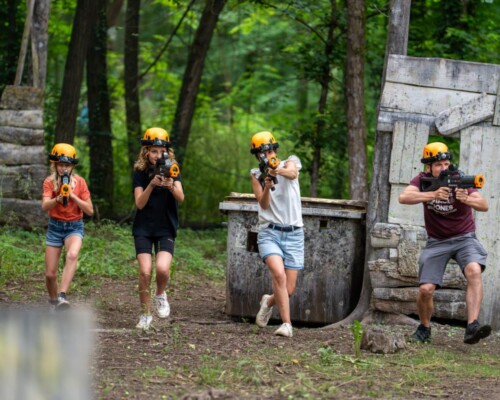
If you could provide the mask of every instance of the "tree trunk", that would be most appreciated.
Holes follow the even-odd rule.
[[[128,0],[127,5],[125,27],[125,47],[124,51],[125,77],[125,94],[126,116],[128,147],[128,160],[131,170],[140,148],[139,141],[141,134],[139,87],[138,55],[139,51],[139,40],[140,0]]]
[[[33,80],[34,86],[43,90],[45,87],[47,71],[47,59],[48,37],[48,21],[49,17],[51,0],[37,0],[35,3],[33,18],[31,31],[32,53],[32,58],[37,60],[36,64],[37,66],[35,71],[35,63],[33,63]]]
[[[311,174],[311,184],[310,193],[311,197],[317,197],[317,185],[320,177],[319,171],[321,163],[321,148],[323,144],[323,137],[326,124],[325,121],[325,112],[327,108],[327,103],[329,87],[331,79],[331,75],[330,71],[331,67],[331,62],[334,46],[334,39],[333,35],[337,22],[336,0],[330,0],[331,8],[331,14],[328,28],[327,39],[325,45],[325,60],[322,67],[321,80],[320,84],[321,88],[320,97],[318,105],[318,119],[316,125],[316,136],[314,142],[314,147]]]
[[[206,0],[206,4],[201,17],[190,51],[184,75],[174,120],[172,129],[173,139],[176,149],[176,157],[182,162],[186,152],[192,120],[194,112],[196,99],[203,71],[205,60],[216,25],[220,14],[227,0]]]
[[[390,168],[390,157],[392,146],[392,133],[377,131],[375,141],[373,169],[373,175],[370,190],[366,220],[366,250],[362,291],[357,306],[348,317],[324,328],[334,328],[338,326],[351,324],[354,320],[360,320],[369,307],[372,290],[369,271],[368,262],[380,258],[388,258],[387,250],[377,250],[371,247],[370,232],[377,222],[387,222],[390,196],[389,172]],[[382,83],[382,94],[385,79],[388,55],[393,54],[405,55],[407,50],[408,34],[411,0],[391,0],[387,42]]]
[[[97,18],[97,12],[98,8],[92,0],[78,0],[73,24],[73,28],[69,45],[65,68],[63,84],[58,109],[55,138],[56,143],[62,142],[72,144],[74,140],[80,93],[89,40],[93,26]]]
[[[98,21],[93,31],[91,44],[88,48],[87,61],[87,77],[89,120],[89,144],[90,162],[89,187],[93,197],[93,201],[98,211],[97,217],[110,217],[113,207],[113,162],[109,95],[107,81],[107,65],[106,61],[107,47],[107,33],[106,2],[99,2],[98,11]]]
[[[365,23],[365,0],[352,0],[347,2],[348,25],[347,30],[346,75],[347,116],[350,194],[350,199],[362,200],[366,201],[368,196],[367,179],[367,154],[366,145],[367,131],[365,118],[364,101]]]

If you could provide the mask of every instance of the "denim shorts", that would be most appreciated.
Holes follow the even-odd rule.
[[[426,247],[422,250],[419,261],[419,284],[430,283],[434,284],[438,287],[441,287],[444,273],[447,265],[450,259],[454,259],[464,273],[465,266],[472,262],[477,262],[481,267],[483,272],[486,265],[487,252],[476,237],[475,233],[469,233],[467,234],[443,240],[439,240],[431,238],[428,239]]]
[[[300,270],[304,269],[304,231],[302,228],[288,232],[278,231],[267,227],[259,230],[257,242],[260,256],[264,262],[267,257],[274,255],[278,255],[282,258],[286,269]]]
[[[75,235],[79,236],[83,241],[84,233],[84,227],[83,220],[73,221],[64,221],[50,218],[46,235],[46,245],[56,247],[61,247],[64,245],[64,241],[69,237]]]

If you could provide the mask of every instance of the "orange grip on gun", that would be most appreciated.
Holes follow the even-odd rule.
[[[273,156],[268,159],[268,166],[273,169],[276,169],[279,165],[280,161],[277,156]]]
[[[180,169],[178,164],[172,164],[169,169],[169,173],[170,177],[175,178],[180,174]]]
[[[484,184],[485,180],[483,175],[476,175],[474,180],[475,188],[482,188]]]
[[[63,199],[63,205],[66,206],[68,205],[69,196],[71,192],[71,189],[69,184],[62,184],[61,187],[60,193]]]

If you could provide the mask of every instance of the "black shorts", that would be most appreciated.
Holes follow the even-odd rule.
[[[134,241],[136,253],[136,256],[140,254],[152,254],[152,248],[154,247],[155,254],[161,251],[165,251],[173,255],[174,253],[174,248],[175,240],[170,236],[153,237],[139,236],[134,236]]]

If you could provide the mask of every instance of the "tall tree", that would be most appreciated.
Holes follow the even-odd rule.
[[[318,104],[318,114],[316,126],[316,137],[314,141],[314,146],[311,173],[311,183],[310,196],[317,197],[317,188],[319,177],[319,172],[321,164],[321,150],[323,146],[323,138],[325,133],[326,121],[326,116],[328,93],[330,89],[331,75],[331,65],[334,47],[334,33],[337,23],[337,15],[336,0],[330,0],[330,4],[331,12],[328,25],[328,30],[324,50],[324,59],[321,68],[319,82],[321,87],[320,96]]]
[[[176,146],[178,160],[182,161],[186,152],[192,120],[194,114],[196,99],[203,72],[206,57],[217,22],[220,14],[227,0],[207,0],[192,44],[190,50],[175,114],[172,130],[173,139]]]
[[[43,90],[45,86],[47,70],[47,58],[48,36],[48,22],[51,0],[39,0],[35,2],[32,27],[31,32],[31,38],[33,59],[36,59],[36,63],[33,61],[33,76],[34,86]]]
[[[107,20],[106,16],[107,2],[102,0],[97,6],[98,14],[98,20],[94,27],[91,38],[91,44],[88,48],[87,57],[87,88],[89,116],[89,142],[90,164],[89,184],[93,197],[93,201],[99,213],[97,217],[110,217],[113,207],[114,178],[113,173],[113,156],[111,127],[109,94],[107,80]]]
[[[125,25],[125,47],[124,51],[125,77],[125,94],[126,116],[127,131],[128,153],[128,158],[129,166],[132,167],[139,150],[139,138],[141,134],[141,124],[139,92],[139,76],[138,65],[139,43],[140,0],[128,0],[127,5]]]
[[[93,27],[97,18],[97,12],[98,8],[93,0],[78,0],[73,23],[73,27],[66,60],[63,84],[58,108],[55,138],[55,142],[73,143],[75,134],[79,100],[84,70],[85,60],[87,56],[88,45]]]
[[[367,151],[366,147],[367,131],[365,117],[364,89],[365,37],[365,0],[351,0],[346,2],[348,19],[347,30],[346,75],[346,98],[348,137],[349,171],[350,183],[350,199],[367,200],[368,196],[367,179]]]

